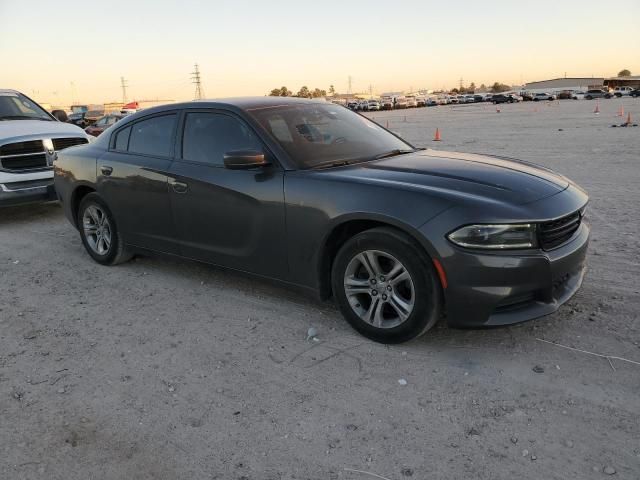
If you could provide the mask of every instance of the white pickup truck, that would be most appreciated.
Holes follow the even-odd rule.
[[[53,184],[53,163],[59,151],[72,146],[89,143],[89,136],[77,126],[59,121],[31,99],[15,90],[0,89],[0,207],[33,202],[55,200],[56,196]]]

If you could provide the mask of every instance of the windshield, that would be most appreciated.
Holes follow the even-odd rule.
[[[30,119],[54,121],[47,112],[34,102],[30,100],[26,97],[18,93],[10,92],[0,92],[0,120],[11,120]]]
[[[414,151],[413,147],[391,134],[372,121],[345,108],[336,105],[314,104],[304,104],[261,108],[248,111],[262,127],[273,136],[296,164],[302,169],[311,168],[336,162],[354,162],[371,160],[378,156],[388,154],[395,151]]]

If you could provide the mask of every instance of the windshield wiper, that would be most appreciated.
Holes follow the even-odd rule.
[[[313,166],[312,168],[315,169],[330,168],[335,167],[346,166],[354,162],[352,162],[345,160],[340,160],[336,161],[332,161],[322,162]]]
[[[0,120],[35,120],[48,121],[52,121],[51,119],[40,117],[36,117],[24,115],[8,115],[6,116],[2,116],[1,115]]]
[[[410,150],[395,149],[378,155],[373,157],[372,160],[377,160],[390,157],[404,154],[413,153],[417,150],[414,149]]]

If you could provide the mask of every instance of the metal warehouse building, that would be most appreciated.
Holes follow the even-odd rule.
[[[577,90],[600,89],[604,87],[605,78],[589,77],[576,77],[572,78],[560,78],[526,83],[524,86],[524,90],[534,93],[542,93],[546,92],[551,93],[556,93],[565,90]]]

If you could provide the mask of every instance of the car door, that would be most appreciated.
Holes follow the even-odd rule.
[[[118,228],[124,239],[125,243],[152,250],[178,254],[179,248],[171,213],[168,185],[168,173],[173,155],[178,118],[178,113],[174,111],[144,117],[117,130],[112,134],[108,151],[97,160],[97,190],[106,202],[115,217]]]
[[[285,239],[284,172],[265,147],[254,131],[243,119],[229,112],[217,110],[187,110],[183,115],[178,142],[178,150],[170,171],[170,196],[175,225],[181,240],[181,251],[184,256],[236,269],[282,279],[288,275]],[[272,163],[267,166],[243,170],[229,169],[224,166],[224,153],[238,150],[260,150]]]

